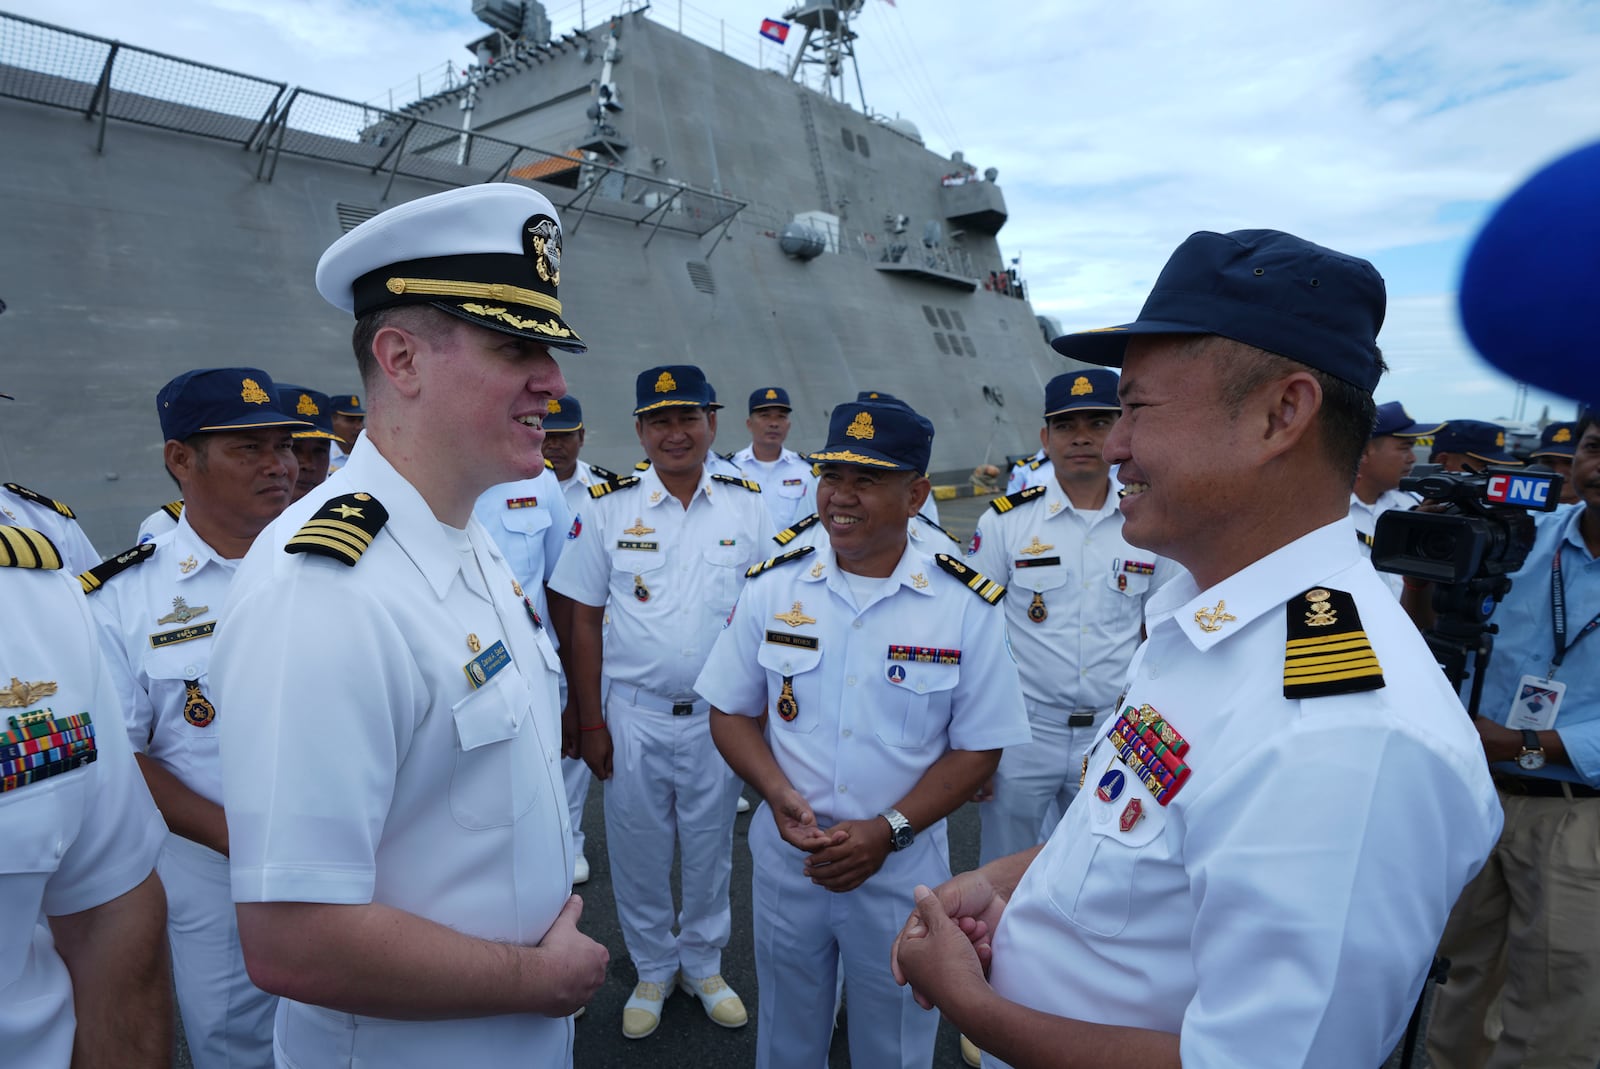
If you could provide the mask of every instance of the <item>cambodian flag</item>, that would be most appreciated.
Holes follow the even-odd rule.
[[[785,43],[791,24],[775,19],[763,18],[759,34],[779,44]]]

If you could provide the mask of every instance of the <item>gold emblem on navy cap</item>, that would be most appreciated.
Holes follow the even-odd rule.
[[[1075,378],[1070,391],[1072,396],[1081,396],[1093,393],[1093,387],[1087,377],[1079,375]]]
[[[871,415],[867,411],[858,412],[845,432],[846,436],[862,440],[870,440],[874,438],[875,432]]]

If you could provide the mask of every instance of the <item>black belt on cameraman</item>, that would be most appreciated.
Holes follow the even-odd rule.
[[[1570,797],[1575,800],[1600,798],[1600,791],[1585,785],[1568,781],[1537,777],[1529,777],[1497,772],[1492,777],[1497,788],[1508,794],[1531,797],[1560,798]]]

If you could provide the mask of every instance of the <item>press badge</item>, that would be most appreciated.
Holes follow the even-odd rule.
[[[502,641],[498,640],[462,667],[471,686],[475,689],[481,688],[512,660]]]
[[[1555,723],[1567,685],[1561,681],[1524,675],[1519,682],[1505,725],[1514,730],[1550,730]]]

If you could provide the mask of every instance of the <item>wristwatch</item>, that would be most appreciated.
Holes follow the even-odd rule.
[[[915,834],[908,819],[896,809],[891,808],[883,811],[879,814],[887,821],[891,829],[890,847],[892,851],[902,850],[912,845],[915,839]]]
[[[1543,768],[1546,763],[1546,756],[1536,731],[1525,729],[1521,731],[1523,747],[1517,759],[1519,765],[1523,770],[1532,771]]]

